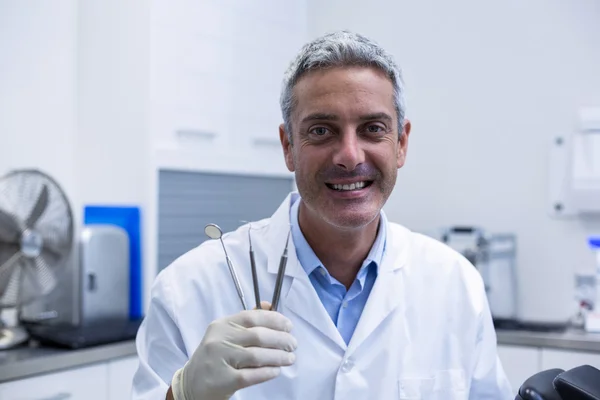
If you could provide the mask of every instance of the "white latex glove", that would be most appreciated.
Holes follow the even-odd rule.
[[[175,400],[218,400],[229,399],[237,390],[273,379],[280,373],[280,367],[292,365],[295,360],[296,339],[289,333],[292,328],[291,321],[280,313],[263,309],[243,311],[237,314],[214,321],[210,324],[202,341],[186,365],[175,374],[172,384],[172,390]]]

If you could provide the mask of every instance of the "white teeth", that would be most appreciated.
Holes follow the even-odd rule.
[[[342,184],[336,184],[332,185],[335,190],[341,190],[346,191],[360,189],[365,187],[366,183],[364,182],[358,182],[356,183],[340,185]]]

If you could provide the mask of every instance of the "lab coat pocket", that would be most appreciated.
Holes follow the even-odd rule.
[[[430,376],[402,376],[398,378],[399,399],[411,399],[434,400],[439,399],[450,400],[467,399],[467,391],[464,372],[462,369],[449,369],[445,370],[434,371]]]

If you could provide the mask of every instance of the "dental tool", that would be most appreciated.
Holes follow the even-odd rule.
[[[255,300],[257,309],[262,309],[261,304],[259,288],[258,284],[258,280],[255,261],[254,255],[254,251],[252,245],[250,230],[251,232],[251,226],[249,225],[248,231],[249,247],[249,251],[251,268],[253,281]]]
[[[223,233],[221,229],[218,225],[212,223],[205,226],[205,233],[209,238],[214,239],[218,239],[220,240],[225,253],[227,264],[231,275],[235,285],[236,289],[244,310],[248,310],[245,298],[238,276],[232,263],[227,253],[222,237]]]
[[[288,232],[288,237],[287,235],[286,244],[283,253],[281,257],[276,280],[276,283],[271,304],[271,311],[277,311],[279,303],[283,281],[284,276],[287,262],[287,253],[290,235],[291,232]]]

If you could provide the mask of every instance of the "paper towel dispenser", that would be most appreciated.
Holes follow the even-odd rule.
[[[600,213],[600,107],[581,109],[578,115],[578,121],[576,129],[570,134],[554,138],[550,155],[549,165],[551,213],[555,216],[565,216],[592,213]]]

